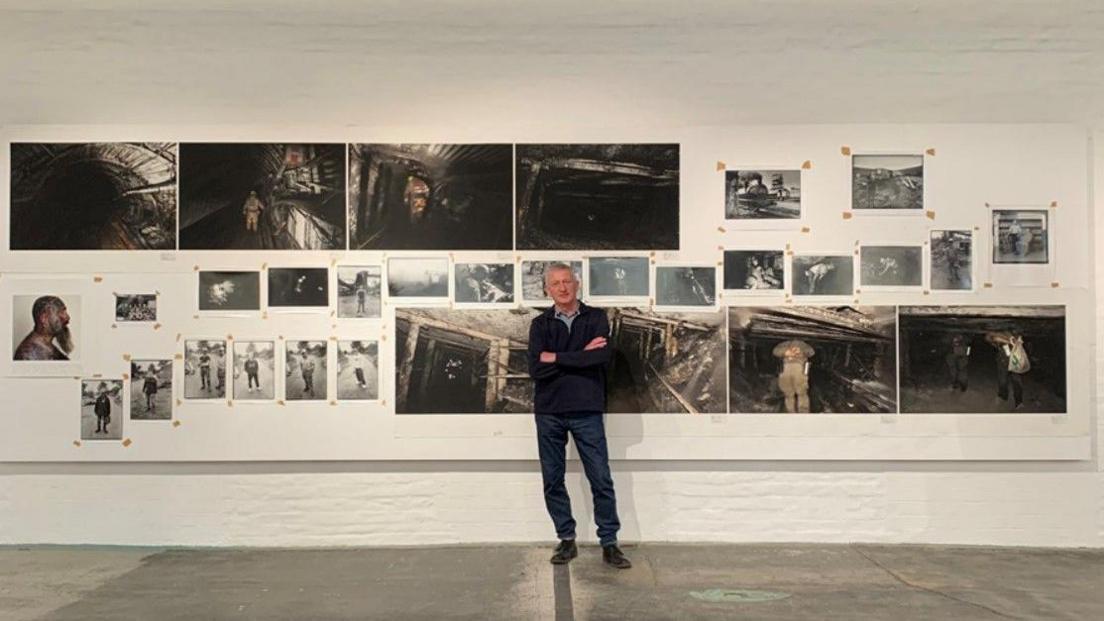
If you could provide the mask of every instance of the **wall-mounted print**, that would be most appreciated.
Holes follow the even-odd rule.
[[[449,259],[445,257],[393,257],[388,259],[387,268],[388,297],[428,302],[446,302],[449,296]]]
[[[865,245],[860,247],[860,288],[880,289],[919,288],[923,286],[923,248],[919,245],[912,246],[904,245]]]
[[[285,344],[285,364],[284,399],[290,401],[328,400],[327,372],[328,362],[328,340],[288,340]]]
[[[930,235],[930,286],[931,290],[952,291],[968,291],[973,289],[973,235],[971,230],[931,230]]]
[[[132,359],[130,371],[130,420],[171,420],[173,411],[173,363],[171,359]]]
[[[713,307],[717,301],[717,286],[716,268],[712,266],[657,266],[655,272],[655,305],[661,307]]]
[[[850,296],[854,294],[854,254],[816,255],[812,254],[792,256],[792,293],[796,296]]]
[[[528,250],[679,250],[679,144],[518,144],[516,148],[516,191],[517,249]]]
[[[214,271],[200,270],[198,274],[197,289],[198,311],[211,313],[256,312],[261,308],[260,271]]]
[[[725,220],[799,220],[802,216],[801,189],[801,170],[730,170],[725,172]]]
[[[730,412],[737,413],[892,413],[897,412],[895,355],[896,309],[892,306],[769,306],[769,307],[729,307],[729,390]]]
[[[124,415],[123,396],[124,382],[120,379],[82,379],[80,383],[80,417],[81,439],[86,441],[105,440],[120,440],[123,436]]]
[[[341,250],[346,249],[345,232],[346,173],[344,144],[185,143],[180,145],[180,248],[195,250]]]
[[[143,323],[156,322],[158,317],[157,312],[158,297],[156,293],[147,294],[114,294],[115,302],[115,309],[114,318],[117,323]]]
[[[276,353],[275,342],[268,340],[234,340],[233,345],[233,369],[232,398],[236,401],[271,401],[275,398],[276,362]]]
[[[739,291],[751,293],[785,293],[785,259],[783,250],[725,250],[723,254],[723,288],[727,291]]]
[[[1066,333],[1065,310],[1063,306],[964,306],[900,306],[899,362],[900,363],[901,413],[1065,413],[1067,406]]]
[[[1049,214],[1046,209],[992,209],[991,214],[992,232],[991,237],[993,264],[1045,264],[1050,262]]]
[[[381,265],[367,265],[365,266],[340,266],[336,267],[337,287],[337,317],[345,319],[366,319],[379,318],[381,311]]]
[[[374,340],[342,340],[338,342],[337,361],[337,400],[379,400],[379,343]]]
[[[588,275],[588,297],[598,299],[622,299],[641,298],[646,300],[650,295],[650,260],[648,256],[629,257],[591,257],[587,259]]]
[[[531,305],[552,305],[552,300],[546,293],[546,270],[554,264],[561,263],[570,266],[579,286],[579,292],[583,291],[583,262],[579,260],[524,260],[521,265],[522,277],[522,302]]]
[[[352,249],[380,250],[511,250],[513,246],[513,149],[511,144],[354,144],[349,146],[349,225]]]
[[[922,155],[853,155],[852,160],[852,210],[887,210],[922,211],[924,207],[923,191],[924,179],[924,163]]]
[[[267,272],[267,291],[268,307],[272,309],[283,309],[324,310],[329,308],[329,273],[327,268],[277,267],[268,267]]]
[[[10,249],[15,250],[172,250],[176,248],[177,168],[177,151],[175,143],[12,143],[11,149]]]
[[[515,300],[515,265],[511,263],[488,263],[455,263],[454,268],[454,300],[456,304],[477,305],[513,304]]]
[[[78,295],[58,294],[15,294],[12,299],[12,361],[19,364],[58,363],[75,362],[81,359],[81,337],[84,326],[80,326],[82,297]],[[68,365],[58,364],[59,369]]]
[[[207,400],[224,399],[227,395],[226,385],[227,345],[225,340],[209,339],[186,339],[184,353],[184,398],[191,400]]]

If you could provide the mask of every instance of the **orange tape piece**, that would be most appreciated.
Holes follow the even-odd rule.
[[[129,438],[128,438],[122,441],[122,446],[125,447],[129,447],[133,443],[131,439]]]
[[[99,283],[100,283],[103,281],[103,277],[101,276],[94,276],[93,278],[94,282]]]
[[[1060,287],[1060,283],[1058,282],[1053,282],[1049,285],[1053,288],[1058,288]]]
[[[985,288],[991,288],[993,287],[992,283],[987,282],[983,284],[984,289]]]
[[[718,226],[717,229],[720,233],[725,233],[727,232],[725,228],[722,226]]]
[[[926,149],[925,153],[930,156],[935,156],[936,154],[936,149],[934,148],[930,148]]]
[[[73,444],[75,447],[79,447],[82,445],[80,441],[79,440],[75,440],[74,439]]]
[[[845,145],[846,146],[841,146],[840,151],[843,156],[849,156],[853,153],[852,152],[850,147]]]
[[[179,420],[173,420],[172,422],[172,426],[175,428],[180,426],[181,425],[181,421]]]
[[[935,211],[931,210],[927,210],[925,215],[928,219],[933,220],[935,219]]]
[[[853,215],[851,212],[847,211],[843,212],[842,213],[842,219],[847,220],[848,220],[852,219]]]
[[[810,232],[810,228],[808,227],[801,227],[800,232],[803,233],[808,233]]]
[[[723,171],[727,168],[726,167],[725,163],[722,161],[717,161],[716,166],[716,171]]]
[[[801,166],[802,170],[808,170],[812,168],[812,164],[810,160],[805,160]]]
[[[1058,207],[1058,202],[1056,201],[1051,201],[1050,206],[1051,208],[1055,208]]]

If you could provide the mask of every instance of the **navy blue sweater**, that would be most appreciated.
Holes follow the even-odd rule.
[[[579,315],[573,320],[570,332],[564,322],[555,317],[555,308],[551,307],[531,321],[528,349],[529,374],[535,380],[534,411],[538,414],[567,414],[605,412],[606,369],[611,358],[610,345],[587,351],[582,349],[597,336],[610,337],[609,323],[604,310],[579,303]],[[556,352],[556,363],[542,363],[538,358],[543,351]]]

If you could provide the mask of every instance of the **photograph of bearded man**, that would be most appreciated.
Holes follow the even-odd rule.
[[[59,296],[45,295],[36,298],[30,306],[30,314],[33,326],[14,347],[13,361],[68,361],[75,350],[75,340],[70,325],[71,319],[67,305]],[[27,296],[17,296],[15,307],[17,311],[21,305],[19,299]],[[13,336],[18,339],[22,331],[18,331]]]

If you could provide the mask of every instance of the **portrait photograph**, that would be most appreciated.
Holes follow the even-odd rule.
[[[285,364],[284,399],[290,401],[323,401],[328,399],[327,384],[328,340],[286,340],[285,345]]]
[[[337,317],[345,319],[373,319],[381,317],[381,276],[382,270],[380,265],[368,265],[364,266],[336,266],[337,288]]]
[[[627,298],[649,298],[651,293],[650,288],[650,259],[646,256],[626,256],[624,257],[591,257],[587,258],[588,280],[588,296],[594,298],[618,299]]]
[[[276,354],[275,342],[270,340],[234,340],[233,345],[233,379],[232,398],[236,401],[271,401],[275,399],[276,369],[275,371]]]
[[[449,294],[449,259],[445,257],[390,257],[387,263],[388,296],[392,298],[409,298],[447,301]]]
[[[457,304],[508,305],[515,303],[515,265],[511,263],[455,263],[454,268],[454,300]]]
[[[261,308],[260,271],[214,271],[200,270],[198,274],[197,289],[198,311],[212,313],[259,312]]]
[[[130,363],[130,420],[155,420],[166,421],[172,419],[174,399],[173,392],[173,361],[169,359],[132,359]]]
[[[273,309],[291,309],[324,310],[329,308],[329,275],[327,268],[300,268],[268,267],[267,272],[267,284],[268,308]]]
[[[793,255],[792,260],[792,293],[796,296],[852,296],[855,290],[854,283],[854,254],[840,254],[838,255]]]
[[[857,211],[872,210],[922,211],[924,207],[923,187],[924,183],[924,160],[922,155],[852,155],[852,209]]]
[[[119,440],[123,439],[124,413],[123,379],[102,379],[94,378],[80,380],[80,418],[81,440],[87,441],[110,440]]]
[[[379,400],[379,342],[374,340],[339,340],[337,355],[337,400]]]
[[[930,234],[930,288],[934,290],[957,291],[969,291],[973,289],[973,232],[969,230],[932,230]]]
[[[993,209],[991,213],[992,231],[991,239],[992,251],[992,260],[994,264],[1046,264],[1050,262],[1050,250],[1048,226],[1049,214],[1046,209]]]
[[[727,291],[737,291],[753,293],[785,293],[785,258],[783,250],[723,250],[723,289]]]
[[[15,294],[12,298],[12,353],[13,369],[32,365],[40,369],[48,369],[52,364],[62,371],[70,365],[64,363],[79,362],[82,355],[81,342],[82,295],[44,293],[40,294]]]
[[[186,339],[184,351],[184,398],[191,400],[216,400],[225,399],[228,393],[226,385],[227,345],[225,340]]]
[[[919,288],[923,286],[923,246],[884,245],[860,246],[860,288]]]
[[[727,170],[725,174],[725,220],[799,220],[802,216],[801,191],[801,170]]]
[[[717,303],[716,276],[716,267],[690,266],[656,266],[655,275],[656,288],[655,295],[655,305],[661,307],[712,307]]]
[[[158,295],[153,293],[148,294],[115,294],[115,311],[114,318],[117,323],[149,323],[156,322],[158,318],[157,311]]]

